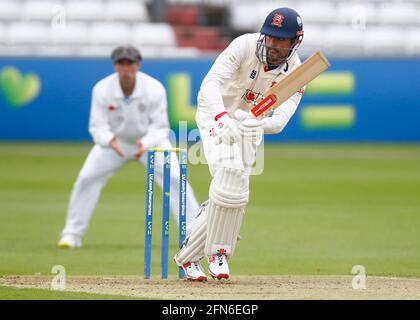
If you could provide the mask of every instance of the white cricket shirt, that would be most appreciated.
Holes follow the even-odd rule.
[[[249,111],[264,93],[273,85],[278,82],[294,69],[301,64],[301,62],[296,52],[292,57],[288,63],[273,70],[265,71],[265,67],[258,59],[255,53],[259,33],[245,34],[233,40],[229,46],[219,55],[203,81],[198,94],[198,113],[202,113],[210,115],[213,118],[220,113],[226,110],[232,117],[236,109],[241,109],[245,111]],[[270,116],[263,119],[263,127],[265,133],[277,133],[282,131],[296,110],[301,99],[303,91],[303,89],[295,94],[275,110]],[[204,118],[197,114],[197,122]],[[209,120],[210,117],[203,117]]]
[[[146,149],[158,145],[160,141],[168,138],[169,128],[166,93],[164,86],[157,80],[142,72],[137,72],[135,87],[130,97],[125,97],[119,82],[119,77],[117,73],[112,74],[99,81],[94,87],[92,93],[92,99],[89,126],[89,131],[93,138],[94,142],[102,146],[108,146],[114,135],[120,140],[130,144],[131,143],[135,144],[137,139],[141,140]]]

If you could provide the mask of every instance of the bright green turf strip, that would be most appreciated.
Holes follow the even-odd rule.
[[[123,296],[119,295],[109,295],[95,294],[79,292],[73,292],[55,291],[44,289],[14,288],[12,287],[0,286],[0,300],[130,300],[141,299],[137,297]]]
[[[265,169],[263,175],[252,177],[250,200],[241,232],[243,239],[239,242],[235,256],[230,263],[231,273],[244,275],[305,274],[337,274],[350,275],[352,266],[359,264],[366,266],[367,275],[378,275],[420,277],[420,145],[367,145],[266,145]],[[81,250],[61,251],[55,247],[63,225],[68,198],[72,185],[91,146],[87,144],[39,144],[0,144],[0,274],[49,275],[53,265],[64,265],[68,275],[143,275],[145,170],[133,162],[116,173],[104,190]],[[189,165],[189,179],[200,202],[206,199],[210,177],[206,165]],[[153,239],[153,274],[160,274],[160,217],[161,199],[159,190],[156,200]],[[171,223],[172,243],[170,257],[176,253],[177,233]],[[170,260],[170,274],[175,275],[177,271]]]

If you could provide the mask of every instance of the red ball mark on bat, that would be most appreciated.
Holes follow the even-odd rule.
[[[115,106],[111,105],[109,105],[108,108],[109,111],[114,111],[115,110]]]
[[[274,87],[277,83],[276,81],[273,81],[270,87]]]
[[[305,92],[304,88],[302,88],[296,93],[304,94],[304,90]]]

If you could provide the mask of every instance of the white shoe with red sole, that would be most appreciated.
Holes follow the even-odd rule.
[[[230,277],[230,273],[226,257],[226,255],[222,254],[215,254],[217,255],[213,255],[208,258],[209,265],[208,270],[211,276],[216,279],[227,279]]]
[[[179,268],[183,270],[185,275],[185,279],[189,281],[195,281],[200,282],[207,281],[207,277],[203,271],[199,262],[188,262],[182,265],[178,264],[176,260],[177,259],[174,259]]]

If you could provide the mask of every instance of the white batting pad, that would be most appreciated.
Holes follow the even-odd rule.
[[[249,196],[249,177],[241,170],[229,168],[221,168],[217,170],[211,183],[209,195],[210,199],[208,208],[207,235],[204,253],[208,256],[219,253],[222,249],[228,258],[232,257],[234,252],[242,221],[246,204],[247,204]]]
[[[199,260],[204,257],[204,250],[206,238],[206,233],[208,201],[207,201],[201,205],[200,210],[196,218],[192,221],[191,226],[191,231],[185,240],[184,245],[175,257],[176,262],[181,265],[182,265],[188,262],[194,262]]]

